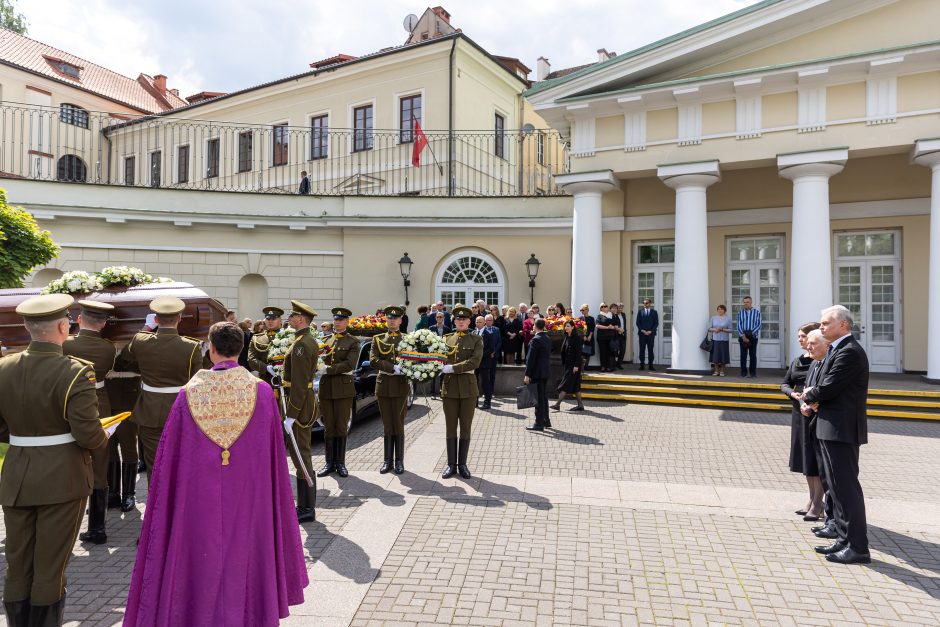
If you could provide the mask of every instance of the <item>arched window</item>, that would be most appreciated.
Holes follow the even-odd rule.
[[[260,310],[268,304],[268,283],[264,277],[259,274],[247,274],[240,279],[238,285],[238,302],[236,310],[239,319],[250,318],[254,320],[261,318],[262,314]]]
[[[458,303],[468,306],[480,298],[490,304],[503,304],[505,293],[505,280],[499,265],[494,259],[479,251],[463,251],[448,258],[441,264],[436,286],[436,298],[443,301],[448,310]]]
[[[58,160],[57,173],[57,180],[61,181],[76,182],[85,182],[87,177],[87,170],[85,164],[82,159],[75,155],[65,155]]]
[[[60,121],[64,123],[74,125],[86,129],[89,127],[89,116],[88,111],[83,108],[73,104],[63,102],[60,106]]]

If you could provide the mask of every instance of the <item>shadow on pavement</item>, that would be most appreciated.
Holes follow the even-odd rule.
[[[935,599],[940,599],[940,577],[934,577],[915,572],[910,568],[925,570],[940,575],[940,544],[922,540],[888,529],[869,525],[869,533],[874,548],[881,552],[891,555],[912,568],[876,560],[868,567],[905,585],[922,590]]]
[[[399,480],[410,492],[420,496],[435,496],[447,502],[468,504],[483,507],[504,506],[507,501],[514,502],[524,502],[532,509],[551,510],[553,506],[549,500],[541,496],[527,493],[517,488],[474,477],[467,481],[468,486],[476,485],[475,489],[480,495],[469,493],[459,484],[447,485],[407,472],[399,476]]]
[[[346,579],[362,584],[372,582],[378,574],[378,569],[372,567],[367,553],[358,545],[339,534],[334,534],[322,523],[316,521],[311,523],[306,523],[307,537],[305,548],[309,556],[317,562],[321,562],[330,570]],[[318,551],[322,546],[322,552]]]
[[[604,446],[604,443],[598,439],[591,436],[582,435],[559,430],[553,427],[549,427],[544,431],[531,431],[531,433],[541,437],[545,437],[575,444],[597,446]]]

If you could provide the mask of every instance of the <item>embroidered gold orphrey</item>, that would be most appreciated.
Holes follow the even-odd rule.
[[[232,368],[225,370],[201,370],[196,373],[185,387],[189,409],[197,426],[212,442],[222,448],[222,465],[229,465],[230,448],[239,437],[246,427],[253,414],[257,397],[257,385],[259,380],[244,368]]]

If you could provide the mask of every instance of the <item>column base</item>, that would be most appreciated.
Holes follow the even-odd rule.
[[[921,380],[926,383],[934,385],[940,385],[940,379],[935,379],[931,378],[926,375],[922,375]]]

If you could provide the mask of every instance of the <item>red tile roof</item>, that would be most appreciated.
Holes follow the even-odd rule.
[[[154,78],[142,73],[135,79],[120,74],[71,54],[4,28],[0,28],[0,63],[54,80],[97,95],[146,113],[160,112],[186,105],[186,101],[169,90],[159,91],[154,84]],[[81,70],[77,80],[55,66],[62,61]]]

